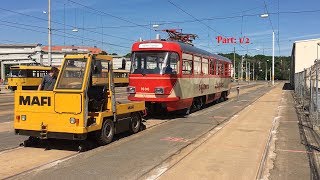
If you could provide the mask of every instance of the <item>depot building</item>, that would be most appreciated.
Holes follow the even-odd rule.
[[[4,80],[8,77],[9,73],[10,66],[15,65],[40,65],[49,66],[48,57],[48,46],[43,46],[40,44],[0,44],[0,64],[1,68],[0,69],[0,79]],[[65,54],[94,53],[92,54],[105,53],[101,49],[96,47],[76,46],[52,46],[51,57],[51,66],[60,66]],[[125,58],[121,56],[116,56],[114,59],[114,68],[119,69],[123,67],[122,63],[126,63],[125,69],[130,70],[130,58]]]

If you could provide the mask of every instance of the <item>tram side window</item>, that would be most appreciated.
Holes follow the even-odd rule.
[[[225,73],[225,67],[223,62],[220,63],[221,67],[221,70],[220,75],[223,75],[224,77]]]
[[[231,72],[229,71],[231,70],[230,65],[229,63],[225,63],[224,65],[225,67],[225,71],[224,75],[226,76],[230,76]]]
[[[220,61],[216,60],[216,75],[220,75],[221,69],[220,65]]]
[[[203,58],[202,61],[202,72],[204,75],[208,75],[209,74],[208,69],[208,59],[207,58]]]
[[[201,57],[195,56],[194,57],[194,74],[201,74]]]
[[[224,75],[224,66],[222,62],[221,61],[217,61],[217,67],[218,75],[221,75],[219,76]]]
[[[214,71],[213,73],[214,69],[214,64],[212,63],[214,63],[213,59],[209,59],[209,74],[213,75]]]
[[[191,75],[192,73],[192,68],[193,70],[192,65],[192,61],[188,60],[183,60],[183,65],[182,74],[187,75]]]
[[[215,68],[214,64],[214,62],[215,64],[214,59],[210,59],[209,73],[212,75],[215,75]]]
[[[193,65],[192,61],[193,63],[192,59],[193,59],[191,54],[183,53],[182,56],[182,74],[185,75],[191,75],[193,71]]]

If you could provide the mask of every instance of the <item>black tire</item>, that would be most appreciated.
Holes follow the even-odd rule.
[[[222,100],[221,98],[222,102],[227,100],[227,92],[223,91],[225,92],[222,92],[222,97],[221,95]]]
[[[183,115],[187,116],[190,115],[191,111],[191,107],[187,108],[186,108],[182,110]]]
[[[129,125],[129,131],[133,134],[134,134],[140,131],[141,127],[142,121],[141,115],[138,113],[132,113]]]
[[[202,98],[200,97],[198,97],[194,99],[194,103],[195,111],[201,110],[204,106],[204,103]]]
[[[177,115],[179,117],[184,117],[188,116],[191,112],[190,113],[191,107],[187,107],[189,108],[186,108],[175,111],[175,115]]]
[[[110,143],[111,142],[112,142],[115,131],[115,129],[113,121],[109,119],[105,120],[102,126],[102,128],[101,130],[96,132],[96,139],[99,145],[105,145]]]

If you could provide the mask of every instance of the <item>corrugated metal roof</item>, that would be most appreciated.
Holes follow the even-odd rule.
[[[89,52],[94,54],[98,54],[102,52],[103,51],[99,48],[95,47],[79,46],[52,46],[51,48],[53,52]],[[42,50],[46,52],[48,51],[48,46],[43,46]]]
[[[25,47],[30,48],[40,46],[42,45],[40,44],[0,44],[0,48],[18,48],[16,47],[23,48]]]

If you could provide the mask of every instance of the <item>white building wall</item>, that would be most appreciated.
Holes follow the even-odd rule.
[[[317,58],[317,53],[320,53],[320,47],[316,47],[318,46],[317,43],[320,43],[320,39],[310,39],[312,40],[296,41],[295,44],[295,60],[294,58],[295,64],[295,73],[303,71],[305,67],[306,68],[311,67],[314,63],[314,62],[318,57]]]
[[[43,46],[40,44],[18,45],[0,45],[0,79],[4,79],[6,78],[5,69],[6,66],[17,65],[40,64],[47,66],[49,65],[48,60],[48,56],[47,52],[43,50]],[[71,53],[75,54],[80,53],[87,53],[90,51],[85,48],[86,49],[81,49],[81,47],[77,49],[64,49],[61,51],[53,51],[52,54],[52,66],[60,66],[64,57],[66,53],[70,54]]]
[[[130,58],[126,58],[121,56],[113,56],[113,69],[121,69],[122,67],[122,60],[125,59],[126,61],[125,71],[126,70],[130,70],[131,63]]]

